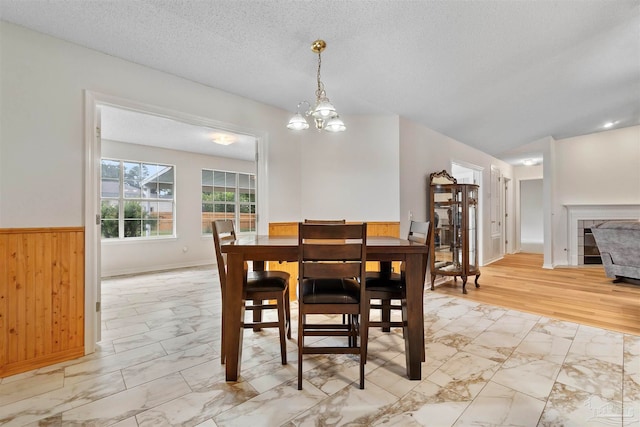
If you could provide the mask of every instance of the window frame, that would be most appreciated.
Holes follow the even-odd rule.
[[[224,209],[225,219],[233,219],[237,234],[248,235],[253,235],[257,234],[258,221],[257,210],[257,192],[258,188],[257,179],[257,173],[209,168],[201,168],[201,235],[209,237],[213,234],[210,225],[204,225],[210,223],[209,219],[205,218],[205,214],[209,213],[211,217],[215,217],[216,210],[215,205],[220,204],[227,206],[233,206],[233,215],[227,215],[227,208]],[[234,201],[222,200],[215,200],[215,190],[216,186],[215,173],[235,174],[235,183],[233,187]],[[253,227],[249,230],[243,230],[239,224],[243,222],[241,218],[241,206],[249,206],[249,214],[253,215],[252,222]],[[249,190],[248,194],[253,195],[253,199],[248,201],[242,201],[240,196],[244,190]],[[249,187],[241,187],[241,175],[247,176],[250,184]],[[211,187],[211,200],[205,200],[205,187]],[[205,183],[204,172],[211,172],[211,183]],[[207,204],[211,206],[211,210],[204,210]],[[225,183],[224,188],[233,188],[227,185],[225,176]]]
[[[100,234],[102,242],[147,241],[170,239],[175,239],[177,235],[176,231],[177,227],[176,216],[177,205],[176,200],[176,165],[156,162],[109,157],[100,157],[100,208],[101,230]],[[146,165],[155,172],[149,176],[156,178],[149,180],[139,176],[140,194],[135,196],[126,196],[126,184],[132,180],[125,178],[125,164],[139,164],[141,169]],[[118,180],[118,196],[104,196],[104,183],[110,180],[103,176],[104,161],[117,162],[119,167]],[[118,237],[104,237],[102,229],[106,221],[113,221],[113,219],[103,217],[103,206],[105,202],[117,203],[118,209],[117,219],[118,225]],[[137,203],[141,210],[140,236],[127,236],[127,228],[124,223],[129,219],[125,217],[125,209],[130,202]],[[148,223],[156,221],[155,235],[147,235],[143,229],[145,220],[144,214],[154,212],[154,205],[158,216],[156,219],[146,219]],[[160,219],[161,213],[170,213],[171,232],[163,235],[160,231],[162,223],[166,224],[170,221]],[[155,191],[156,197],[145,197],[144,193],[145,181],[147,185],[151,182],[156,184]],[[171,186],[171,197],[162,197],[162,184]],[[158,178],[170,171],[171,173],[171,181],[164,181]],[[170,209],[159,209],[164,204],[170,204]],[[148,191],[154,192],[149,185]],[[144,209],[146,203],[148,210]]]

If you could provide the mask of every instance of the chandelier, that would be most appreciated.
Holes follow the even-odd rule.
[[[317,40],[312,43],[311,48],[313,52],[318,54],[317,87],[315,94],[316,98],[315,106],[312,108],[310,103],[306,101],[301,101],[297,106],[297,112],[289,121],[287,125],[287,129],[298,130],[305,130],[309,128],[309,124],[305,117],[313,117],[317,131],[325,130],[331,132],[340,132],[346,129],[335,108],[326,95],[325,89],[320,77],[321,67],[321,53],[326,47],[326,42],[322,40]],[[306,105],[307,109],[301,114],[301,107]]]

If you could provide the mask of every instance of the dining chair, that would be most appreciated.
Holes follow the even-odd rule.
[[[367,327],[368,319],[368,311],[363,311],[365,296],[363,282],[365,274],[367,223],[351,224],[313,224],[300,222],[298,233],[298,262],[299,266],[298,295],[298,390],[302,389],[303,354],[356,354],[360,356],[360,388],[364,389],[364,367],[366,360],[363,332]],[[323,345],[321,340],[305,345],[305,337],[320,337],[348,336],[347,346]],[[313,315],[339,315],[346,315],[347,322],[340,322],[331,316],[328,323],[324,316],[319,322]]]
[[[404,272],[405,264],[401,264],[399,273],[392,272],[390,263],[381,264],[381,271],[374,272],[370,271],[366,272],[366,303],[369,309],[377,309],[381,310],[381,321],[369,321],[369,327],[381,327],[383,332],[389,332],[392,327],[402,327],[407,320],[405,317],[406,313],[402,308],[402,300],[406,299],[406,285]],[[430,222],[411,221],[407,239],[415,244],[425,245],[429,248],[431,233]],[[423,285],[426,278],[426,271],[428,262],[428,253],[423,259],[423,263],[421,271]],[[402,312],[402,321],[391,321],[391,314],[392,310],[398,310]],[[379,300],[381,303],[371,303],[372,300]],[[399,304],[392,304],[399,299]],[[423,362],[425,357],[423,345]],[[368,339],[368,330],[365,337]],[[365,340],[365,348],[367,343]]]
[[[286,352],[286,338],[291,339],[291,322],[289,292],[289,273],[275,270],[265,271],[248,271],[248,266],[245,261],[245,274],[243,294],[246,302],[245,309],[254,313],[253,322],[242,321],[242,327],[246,329],[250,328],[257,332],[262,328],[278,328],[281,351],[281,360],[283,365],[287,363]],[[214,242],[222,295],[222,301],[223,305],[226,281],[226,254],[221,253],[221,245],[236,241],[236,236],[233,220],[217,220],[212,223]],[[264,321],[262,315],[265,310],[277,310],[277,322]],[[221,363],[225,363],[225,352],[224,329],[221,335]],[[247,303],[252,300],[252,304]],[[275,300],[275,304],[270,302]]]
[[[334,224],[345,224],[347,220],[343,219],[335,220],[310,219],[306,219],[305,218],[304,223],[309,224],[325,224],[329,225]],[[342,318],[343,324],[346,324],[346,315],[344,314],[343,313]]]

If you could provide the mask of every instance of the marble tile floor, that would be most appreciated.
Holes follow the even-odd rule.
[[[296,339],[289,341],[288,365],[280,365],[277,330],[244,331],[242,377],[237,383],[227,383],[219,360],[220,338],[220,295],[217,272],[210,266],[103,280],[103,336],[95,354],[0,380],[0,426],[253,426],[514,426],[640,426],[640,337],[481,304],[427,290],[424,299],[427,361],[422,365],[423,381],[409,381],[405,376],[402,331],[383,332],[371,329],[365,390],[358,389],[358,360],[348,355],[304,357],[304,390],[296,389]]]

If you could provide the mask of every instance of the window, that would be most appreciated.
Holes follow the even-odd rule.
[[[174,166],[152,163],[148,163],[110,159],[101,159],[101,233],[103,239],[152,238],[167,236],[174,236],[174,214],[175,210],[174,195]]]
[[[212,234],[211,222],[220,219],[229,219],[234,220],[238,232],[256,232],[256,174],[252,174],[202,169],[202,234]]]

